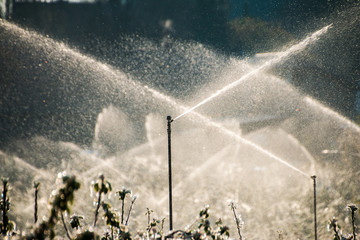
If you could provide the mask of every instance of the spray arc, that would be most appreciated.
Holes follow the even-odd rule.
[[[328,31],[332,24],[330,24],[317,31],[297,44],[294,45],[283,52],[276,57],[266,62],[257,68],[249,72],[237,80],[233,82],[218,90],[210,96],[187,110],[173,119],[176,120],[184,116],[217,97],[230,90],[259,73],[268,69],[276,64],[281,62],[286,58],[296,53],[297,52],[301,51],[310,44],[317,40],[320,36]]]
[[[171,154],[171,123],[176,120],[188,114],[193,112],[194,115],[198,115],[203,116],[193,111],[203,105],[224,93],[230,90],[259,73],[266,70],[290,56],[297,52],[303,50],[307,46],[318,39],[321,35],[327,31],[332,25],[328,25],[313,34],[302,41],[295,45],[294,45],[278,56],[265,63],[259,67],[251,71],[232,83],[218,90],[207,98],[201,101],[197,104],[190,108],[189,108],[179,115],[173,119],[169,116],[167,116],[168,147],[168,153],[169,185],[169,204],[170,226],[170,232],[172,229],[172,197]],[[271,156],[278,161],[301,174],[306,177],[309,175],[300,170],[283,160],[256,145],[249,142],[242,138],[240,140]],[[317,240],[317,230],[316,207],[316,175],[310,177],[314,180],[314,214],[315,236],[315,240]],[[212,123],[212,125],[218,125],[213,123]],[[240,138],[237,135],[236,138]]]

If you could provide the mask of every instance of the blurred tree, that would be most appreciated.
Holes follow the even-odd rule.
[[[250,16],[249,11],[249,2],[247,1],[245,1],[243,5],[243,17],[249,17]]]

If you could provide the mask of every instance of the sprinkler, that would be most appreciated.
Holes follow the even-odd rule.
[[[312,180],[313,178],[313,182],[314,198],[314,228],[315,240],[317,240],[317,220],[316,209],[317,211],[316,202],[316,175],[311,176]]]
[[[167,124],[168,142],[168,170],[169,188],[169,228],[171,232],[173,230],[172,205],[172,181],[171,162],[171,122],[173,121],[171,117],[172,116],[167,116]]]

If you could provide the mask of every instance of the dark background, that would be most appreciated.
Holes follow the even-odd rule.
[[[93,3],[76,3],[65,1],[57,1],[46,3],[31,1],[14,1],[11,16],[12,21],[28,26],[57,38],[66,39],[83,44],[88,37],[99,37],[109,39],[115,39],[124,34],[138,34],[153,39],[160,39],[167,35],[186,40],[193,40],[211,45],[218,49],[235,54],[250,54],[254,51],[269,50],[265,43],[260,46],[264,49],[257,49],[247,46],[249,42],[235,44],[228,40],[236,33],[229,26],[239,20],[243,21],[234,27],[240,28],[247,18],[251,19],[250,26],[260,28],[255,22],[260,21],[273,31],[281,31],[286,39],[294,35],[301,35],[315,27],[313,23],[328,16],[336,11],[340,11],[352,5],[357,5],[356,1],[332,0],[320,0],[315,2],[309,0],[299,1],[278,0],[264,1],[232,0],[97,0]],[[258,30],[263,32],[263,36],[250,36],[251,40],[257,42],[264,41],[268,36],[264,27]],[[170,27],[166,27],[166,21],[171,22]],[[241,32],[249,35],[249,32]]]

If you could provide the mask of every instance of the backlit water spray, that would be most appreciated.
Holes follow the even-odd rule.
[[[128,95],[135,95],[140,94],[142,100],[146,101],[150,99],[150,102],[143,104],[150,104],[154,103],[155,106],[160,105],[158,100],[160,100],[166,108],[170,108],[177,111],[186,111],[188,108],[179,104],[171,97],[165,95],[154,89],[149,87],[145,87],[138,82],[134,81],[126,76],[120,71],[115,69],[110,65],[101,63],[89,57],[87,57],[70,49],[65,45],[60,45],[61,51],[72,60],[75,59],[77,62],[82,63],[79,67],[79,71],[83,71],[82,66],[85,66],[85,69],[89,69],[91,73],[90,76],[98,80],[96,83],[100,90],[104,91],[104,89],[110,92],[111,98],[116,95],[112,90],[113,89],[117,90],[122,88],[126,91],[137,94],[128,94],[125,99],[132,98]],[[259,152],[274,159],[302,175],[306,177],[310,177],[309,175],[283,160],[279,157],[256,144],[246,139],[237,133],[227,128],[223,125],[215,122],[211,119],[193,111],[191,113],[195,120],[199,120],[207,126],[216,129],[220,132],[246,145],[250,146]],[[51,38],[45,42],[51,47],[53,45]],[[108,169],[115,170],[115,165],[104,166]],[[94,171],[98,171],[98,166],[91,169]],[[268,68],[264,67],[258,71],[258,73]],[[56,54],[58,50],[57,48],[52,54]],[[32,36],[32,34],[28,34],[29,40]],[[107,161],[111,164],[115,162]],[[98,74],[91,76],[94,73]],[[121,177],[122,181],[125,178]],[[316,107],[317,103],[313,106]]]
[[[271,158],[279,162],[295,171],[309,179],[310,175],[302,171],[269,151],[258,145],[244,138],[238,134],[233,131],[228,129],[221,124],[213,121],[198,112],[193,111],[192,110],[191,115],[207,125],[209,127],[215,128],[216,129],[220,132],[227,135],[240,142],[249,146]],[[166,102],[174,104],[176,106],[181,109],[186,109],[186,107],[176,103],[176,101],[169,97],[164,95],[153,89],[147,87],[146,89],[153,94],[153,96]],[[172,119],[171,122],[176,120]]]
[[[244,75],[242,77],[228,85],[218,90],[213,94],[187,110],[185,112],[174,118],[174,121],[178,119],[196,109],[202,105],[208,102],[231,89],[237,86],[244,81],[249,79],[259,73],[266,70],[276,64],[282,61],[286,58],[297,52],[302,50],[310,44],[318,40],[320,36],[328,31],[332,24],[330,24],[315,32],[305,39],[297,44],[292,46],[272,59]]]
[[[345,123],[347,127],[348,127],[354,130],[359,133],[360,133],[360,127],[356,124],[338,113],[331,109],[325,106],[316,100],[309,97],[305,97],[304,100],[310,107],[315,108],[320,110],[325,114],[329,116],[333,117],[338,120]]]
[[[171,232],[172,228],[172,188],[171,161],[171,122],[176,120],[189,113],[193,111],[202,105],[205,104],[220,95],[237,86],[244,81],[250,78],[272,66],[278,63],[287,57],[297,52],[302,50],[309,44],[317,40],[319,36],[326,32],[331,25],[329,25],[314,33],[309,37],[297,44],[292,46],[286,51],[280,54],[276,57],[264,63],[264,64],[257,68],[244,75],[239,79],[221,89],[217,91],[209,97],[200,102],[175,118],[173,119],[169,116],[167,117],[168,127],[168,157],[169,165],[168,163],[169,179],[169,195],[170,229]],[[257,150],[269,156],[304,176],[308,179],[309,175],[299,169],[259,146],[238,136],[238,135],[231,131],[224,129],[219,125],[208,120],[207,123],[222,130],[223,131],[228,132],[229,135],[234,135],[234,137],[244,143],[253,147]],[[317,231],[316,208],[316,188],[315,175],[310,177],[314,180],[314,214],[315,236],[315,240],[317,240]],[[198,117],[203,118],[200,114],[197,113]]]
[[[309,175],[298,169],[284,160],[258,145],[244,138],[238,134],[228,129],[220,124],[213,121],[201,114],[193,111],[198,107],[213,99],[223,93],[235,87],[245,80],[246,80],[265,70],[289,56],[297,52],[302,50],[311,43],[315,41],[324,33],[328,30],[331,24],[312,34],[299,43],[294,45],[273,59],[270,60],[246,74],[236,81],[219,90],[208,98],[202,101],[194,107],[190,108],[177,103],[177,101],[168,96],[165,95],[150,87],[141,85],[137,82],[127,77],[123,73],[104,63],[101,63],[91,58],[69,48],[64,44],[54,42],[53,44],[51,39],[46,39],[46,45],[56,44],[56,49],[64,54],[72,56],[77,60],[85,63],[89,70],[96,71],[99,75],[101,72],[100,78],[104,78],[111,79],[111,85],[103,87],[110,88],[117,88],[114,86],[120,84],[124,91],[134,91],[139,93],[144,97],[152,97],[165,102],[175,109],[178,109],[185,112],[172,120],[174,121],[190,112],[194,113],[192,115],[203,122],[208,126],[217,129],[222,133],[232,137],[240,142],[245,144],[296,171],[302,175],[309,177]],[[0,23],[16,32],[28,41],[34,38],[40,38],[40,36],[33,32],[29,32],[13,24],[5,22]],[[102,84],[99,81],[98,84]],[[129,94],[126,95],[130,97]]]
[[[245,144],[268,156],[273,159],[286,166],[297,172],[307,178],[311,177],[310,176],[310,175],[302,171],[286,161],[267,150],[260,146],[244,138],[232,131],[222,126],[221,124],[211,121],[202,115],[197,113],[194,113],[198,118],[203,120],[207,125],[218,129],[222,132],[232,137],[240,142]]]

